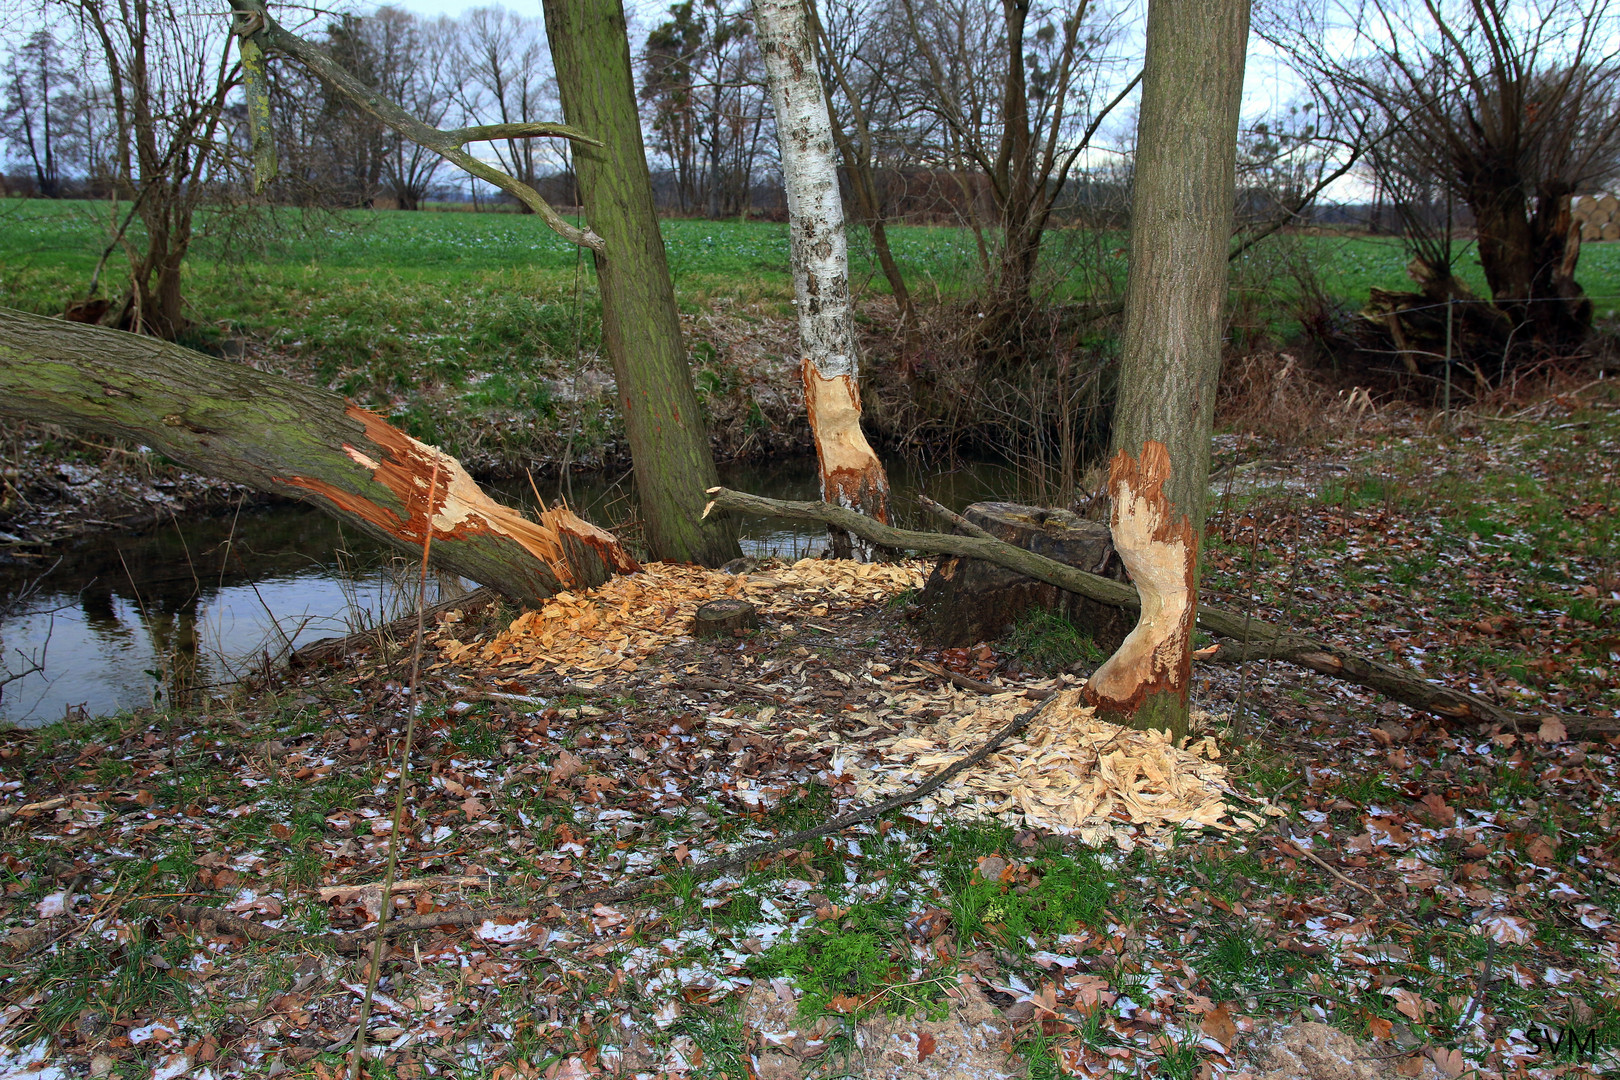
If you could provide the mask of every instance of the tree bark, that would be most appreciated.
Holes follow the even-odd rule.
[[[732,523],[702,520],[702,490],[718,480],[702,412],[692,386],[664,244],[659,229],[632,81],[626,25],[620,0],[545,0],[543,6],[562,106],[569,124],[589,132],[601,146],[576,145],[574,159],[587,219],[607,245],[594,254],[602,303],[604,346],[612,360],[649,548],[656,558],[717,566],[741,554]]]
[[[1411,707],[1448,719],[1468,724],[1537,725],[1544,714],[1519,713],[1475,695],[1428,681],[1419,675],[1305,635],[1296,634],[1246,615],[1205,606],[1196,609],[1197,626],[1230,640],[1199,659],[1224,664],[1271,658],[1294,663],[1325,675],[1367,687]],[[1074,568],[986,535],[961,535],[900,530],[831,504],[775,500],[718,487],[709,490],[709,509],[832,525],[858,533],[872,543],[892,549],[970,557],[994,563],[1099,602],[1131,610],[1141,609],[1137,588]],[[1620,731],[1620,721],[1569,714],[1556,714],[1570,733],[1596,734]]]
[[[754,0],[755,21],[776,118],[790,222],[790,246],[802,357],[801,368],[807,411],[817,449],[822,498],[887,522],[889,514],[889,486],[886,472],[860,428],[859,366],[849,282],[847,247],[828,104],[816,62],[815,48],[804,0]],[[870,557],[873,552],[855,545],[846,531],[831,533],[834,555]]]
[[[1087,697],[1103,715],[1138,727],[1167,728],[1177,737],[1187,732],[1191,636],[1196,612],[1198,552],[1203,530],[1215,392],[1219,369],[1232,215],[1237,124],[1249,23],[1249,0],[1152,0],[1149,11],[1135,173],[1124,335],[1108,484],[1114,545],[1142,596],[1138,626],[1088,683]]]
[[[865,109],[812,6],[807,14],[813,23],[817,42],[822,45],[821,55],[826,61],[833,77],[843,91],[860,142],[858,146],[839,122],[835,113],[829,108],[830,128],[849,175],[851,186],[870,231],[875,253],[895,300],[899,324],[903,329],[915,326],[915,313],[905,278],[893,256],[887,233],[887,222],[872,163],[873,139]]]
[[[1577,347],[1590,332],[1593,306],[1574,277],[1579,251],[1579,230],[1572,221],[1569,192],[1542,195],[1532,213],[1518,183],[1500,190],[1489,182],[1500,178],[1487,174],[1469,189],[1468,201],[1476,219],[1478,256],[1495,304],[1508,315],[1521,342],[1555,350]]]
[[[0,308],[0,415],[47,422],[145,444],[194,471],[312,503],[379,540],[416,553],[431,528],[433,565],[494,588],[517,602],[534,603],[564,588],[594,587],[613,573],[640,569],[614,537],[561,508],[545,512],[537,523],[490,499],[452,457],[409,436],[367,411],[336,395],[142,336]]]

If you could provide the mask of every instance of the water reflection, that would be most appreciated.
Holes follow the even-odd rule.
[[[70,710],[96,715],[164,700],[182,704],[273,664],[293,647],[398,617],[415,602],[415,564],[312,509],[289,504],[217,518],[184,520],[139,536],[102,534],[0,571],[0,681],[0,723],[32,726],[62,718]],[[1001,469],[983,464],[955,471],[891,469],[897,520],[916,524],[919,490],[954,508],[1006,489]],[[633,519],[636,508],[627,478],[575,477],[543,484],[538,494],[549,500],[564,494],[584,516],[612,528]],[[800,460],[725,470],[726,485],[787,500],[817,498],[813,460]],[[743,550],[752,556],[798,557],[815,554],[826,545],[824,530],[784,526],[779,519],[743,520]],[[515,504],[533,504],[535,493],[526,482],[499,493]]]

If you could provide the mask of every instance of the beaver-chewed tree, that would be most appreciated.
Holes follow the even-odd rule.
[[[860,511],[886,523],[889,515],[889,486],[886,472],[861,429],[860,375],[850,286],[844,218],[828,107],[804,0],[755,0],[754,13],[776,119],[790,221],[790,249],[801,350],[801,369],[807,412],[816,444],[823,500]],[[834,529],[831,533],[835,555],[870,554],[864,547],[858,552],[849,532]]]
[[[487,496],[453,457],[418,441],[344,398],[236,363],[219,360],[149,337],[0,308],[0,416],[53,423],[81,431],[139,442],[199,473],[310,502],[377,539],[417,553],[430,535],[433,565],[487,585],[519,603],[534,603],[561,590],[594,586],[615,572],[634,572],[638,565],[613,536],[559,506],[535,521]]]
[[[1151,0],[1135,165],[1124,335],[1108,482],[1112,541],[1141,598],[1139,623],[1087,683],[1086,696],[1104,716],[1140,727],[1167,728],[1178,737],[1187,732],[1192,632],[1196,621],[1198,554],[1204,523],[1215,393],[1219,370],[1234,188],[1237,125],[1248,34],[1249,0]]]

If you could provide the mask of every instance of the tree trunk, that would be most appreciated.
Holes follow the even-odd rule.
[[[1533,214],[1518,184],[1503,192],[1488,188],[1483,180],[1469,191],[1469,202],[1476,219],[1478,255],[1496,306],[1511,318],[1518,341],[1554,350],[1578,345],[1590,332],[1593,306],[1573,277],[1579,253],[1579,231],[1571,219],[1569,194],[1543,196]]]
[[[587,220],[606,243],[604,251],[594,253],[602,303],[604,345],[612,361],[649,547],[656,558],[717,566],[741,554],[733,524],[702,520],[703,490],[716,482],[717,474],[703,416],[692,387],[663,240],[659,231],[633,86],[625,21],[619,0],[544,0],[544,15],[566,121],[598,139],[602,146],[575,145],[574,158]]]
[[[849,284],[847,247],[828,105],[819,72],[804,0],[754,0],[755,21],[776,118],[790,222],[790,247],[802,355],[801,370],[808,416],[816,444],[823,500],[889,521],[889,486],[886,472],[860,428],[859,365]],[[834,555],[871,557],[871,549],[855,545],[847,532],[835,529],[831,534]]]
[[[1106,605],[984,560],[946,556],[938,561],[916,601],[918,635],[929,643],[947,647],[966,647],[1001,637],[1028,611],[1048,611],[1066,618],[1102,649],[1116,649],[1135,622],[1116,606]],[[1107,526],[1082,519],[1068,511],[1000,502],[980,502],[968,507],[960,517],[927,500],[924,506],[950,519],[953,526],[969,535],[983,535],[1039,554],[1046,558],[1124,583]]]
[[[863,216],[870,229],[875,252],[895,299],[900,327],[910,327],[915,325],[915,315],[907,284],[890,248],[882,198],[878,190],[871,159],[873,139],[865,111],[822,27],[812,6],[807,13],[814,24],[817,42],[827,46],[821,51],[834,77],[844,91],[855,127],[861,141],[859,148],[829,109],[830,128],[842,157]]]
[[[416,553],[431,527],[433,564],[492,587],[520,603],[534,603],[564,588],[589,588],[616,572],[639,569],[613,536],[559,508],[533,522],[487,497],[454,458],[418,441],[343,398],[240,365],[219,361],[152,338],[0,308],[0,415],[52,423],[147,445],[196,472],[311,502],[364,533]]]
[[[1168,728],[1176,738],[1187,732],[1192,630],[1195,622],[1199,544],[1203,531],[1215,391],[1219,368],[1233,199],[1236,137],[1249,19],[1249,0],[1152,0],[1149,10],[1135,172],[1124,338],[1108,485],[1114,543],[1142,598],[1138,625],[1087,684],[1086,697],[1107,717],[1142,728]]]

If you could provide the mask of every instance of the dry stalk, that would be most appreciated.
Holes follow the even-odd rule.
[[[407,726],[402,748],[390,833],[388,858],[381,892],[378,925],[359,1013],[349,1071],[350,1080],[360,1080],[366,1040],[366,1028],[380,974],[381,963],[387,946],[386,930],[393,903],[393,890],[401,838],[400,833],[418,709],[418,681],[425,636],[425,592],[433,530],[430,515],[428,527],[424,529],[417,601],[417,624],[407,696]],[[431,476],[427,504],[431,511],[436,499],[439,464],[435,459]]]

